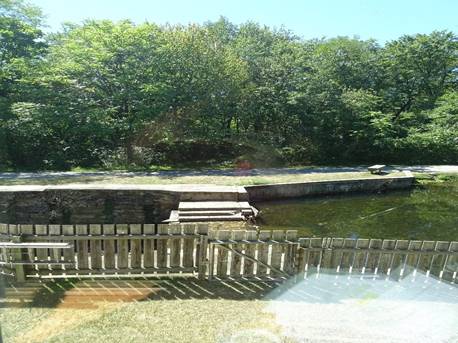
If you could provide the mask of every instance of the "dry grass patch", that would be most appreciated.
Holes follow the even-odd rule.
[[[192,279],[144,281],[81,281],[69,284],[53,283],[37,290],[34,301],[26,308],[5,307],[1,309],[0,316],[5,342],[192,342],[267,342],[272,341],[291,342],[281,335],[281,327],[277,325],[273,314],[264,310],[268,301],[264,297],[278,286],[274,284],[246,282],[210,282]],[[61,292],[53,291],[59,288],[65,290]],[[140,294],[131,298],[130,294]],[[118,297],[110,296],[117,293]]]

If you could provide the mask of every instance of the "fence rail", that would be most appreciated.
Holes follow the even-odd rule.
[[[18,266],[22,266],[24,275],[29,278],[38,277],[79,277],[99,275],[125,275],[138,276],[164,274],[175,274],[198,273],[200,266],[205,264],[199,261],[207,255],[202,252],[202,237],[207,237],[208,229],[206,225],[189,224],[177,225],[137,224],[103,224],[75,225],[10,225],[0,224],[0,239],[23,243],[54,242],[70,243],[73,249],[65,249],[56,247],[47,249],[34,249],[33,247],[10,249],[10,252],[1,254],[0,260],[5,268],[10,264],[14,264],[17,273]]]
[[[146,224],[37,225],[12,225],[0,224],[0,241],[16,243],[15,248],[3,248],[0,257],[0,268],[3,274],[14,274],[23,275],[28,278],[87,277],[121,276],[125,277],[198,274],[200,278],[214,279],[241,278],[271,279],[308,276],[315,273],[326,272],[395,277],[401,277],[407,273],[420,271],[444,280],[456,283],[458,271],[458,242],[328,238],[298,238],[296,230],[209,230],[208,224],[183,223],[174,225]],[[40,243],[48,243],[50,248],[40,249],[33,247]],[[68,243],[70,249],[59,248],[57,243]],[[28,244],[18,249],[17,243]]]
[[[419,271],[449,281],[456,282],[458,269],[458,242],[433,241],[365,239],[321,238],[302,238],[298,240],[300,245],[297,258],[298,263],[297,272],[305,274],[322,270],[336,272],[360,274],[385,275],[393,277],[401,277],[408,272],[415,272]]]

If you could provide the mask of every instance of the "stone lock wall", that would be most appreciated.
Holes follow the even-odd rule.
[[[48,189],[34,190],[32,186],[30,190],[22,190],[0,191],[0,222],[4,223],[25,224],[50,224],[54,223],[65,224],[106,223],[158,223],[169,217],[170,210],[178,207],[179,199],[179,193],[161,190],[127,189],[74,189],[70,188],[60,189]]]
[[[399,189],[408,189],[414,186],[415,178],[410,172],[404,172],[404,175],[390,177],[368,178],[326,181],[313,181],[292,183],[246,186],[245,188],[249,196],[250,201],[264,201],[293,198],[302,197],[352,193],[356,192],[367,193],[380,192]]]

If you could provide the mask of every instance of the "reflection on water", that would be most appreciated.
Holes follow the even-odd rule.
[[[261,227],[267,229],[298,229],[301,236],[372,238],[398,239],[443,240],[458,240],[458,181],[448,181],[419,187],[411,191],[399,191],[382,194],[334,196],[283,201],[256,203],[257,207],[262,211],[259,220]]]
[[[319,273],[311,276],[284,289],[277,289],[270,296],[271,301],[267,309],[275,315],[277,321],[284,329],[284,335],[302,342],[410,342],[458,342],[458,286],[428,277],[421,273],[411,274],[398,280],[387,277],[362,277],[358,275]]]

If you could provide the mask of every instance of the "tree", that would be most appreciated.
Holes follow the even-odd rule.
[[[388,43],[383,51],[382,56],[385,83],[381,92],[385,103],[384,110],[394,113],[393,119],[398,120],[403,112],[419,112],[426,109],[431,109],[434,105],[435,101],[449,89],[455,89],[458,85],[458,39],[452,32],[436,31],[429,35],[421,34],[410,36],[404,36],[397,40]]]
[[[5,121],[12,118],[11,106],[16,101],[20,101],[23,94],[21,86],[18,80],[28,72],[30,65],[44,53],[46,49],[46,45],[42,39],[43,34],[40,28],[42,21],[42,16],[39,9],[21,0],[0,0],[0,166],[5,165],[7,160],[8,134],[5,128]]]
[[[236,26],[224,18],[201,25],[158,25],[147,23],[137,25],[129,21],[87,21],[80,24],[67,24],[62,31],[44,36],[41,30],[41,15],[37,9],[20,0],[0,0],[0,161],[9,160],[12,167],[65,169],[75,166],[144,166],[181,160],[197,160],[191,150],[213,151],[212,156],[256,158],[267,165],[275,160],[294,163],[354,163],[378,161],[452,161],[457,154],[456,135],[456,119],[458,56],[456,35],[450,32],[434,32],[428,35],[404,36],[381,47],[376,41],[344,37],[316,40],[303,40],[285,29],[274,29],[250,22]]]

